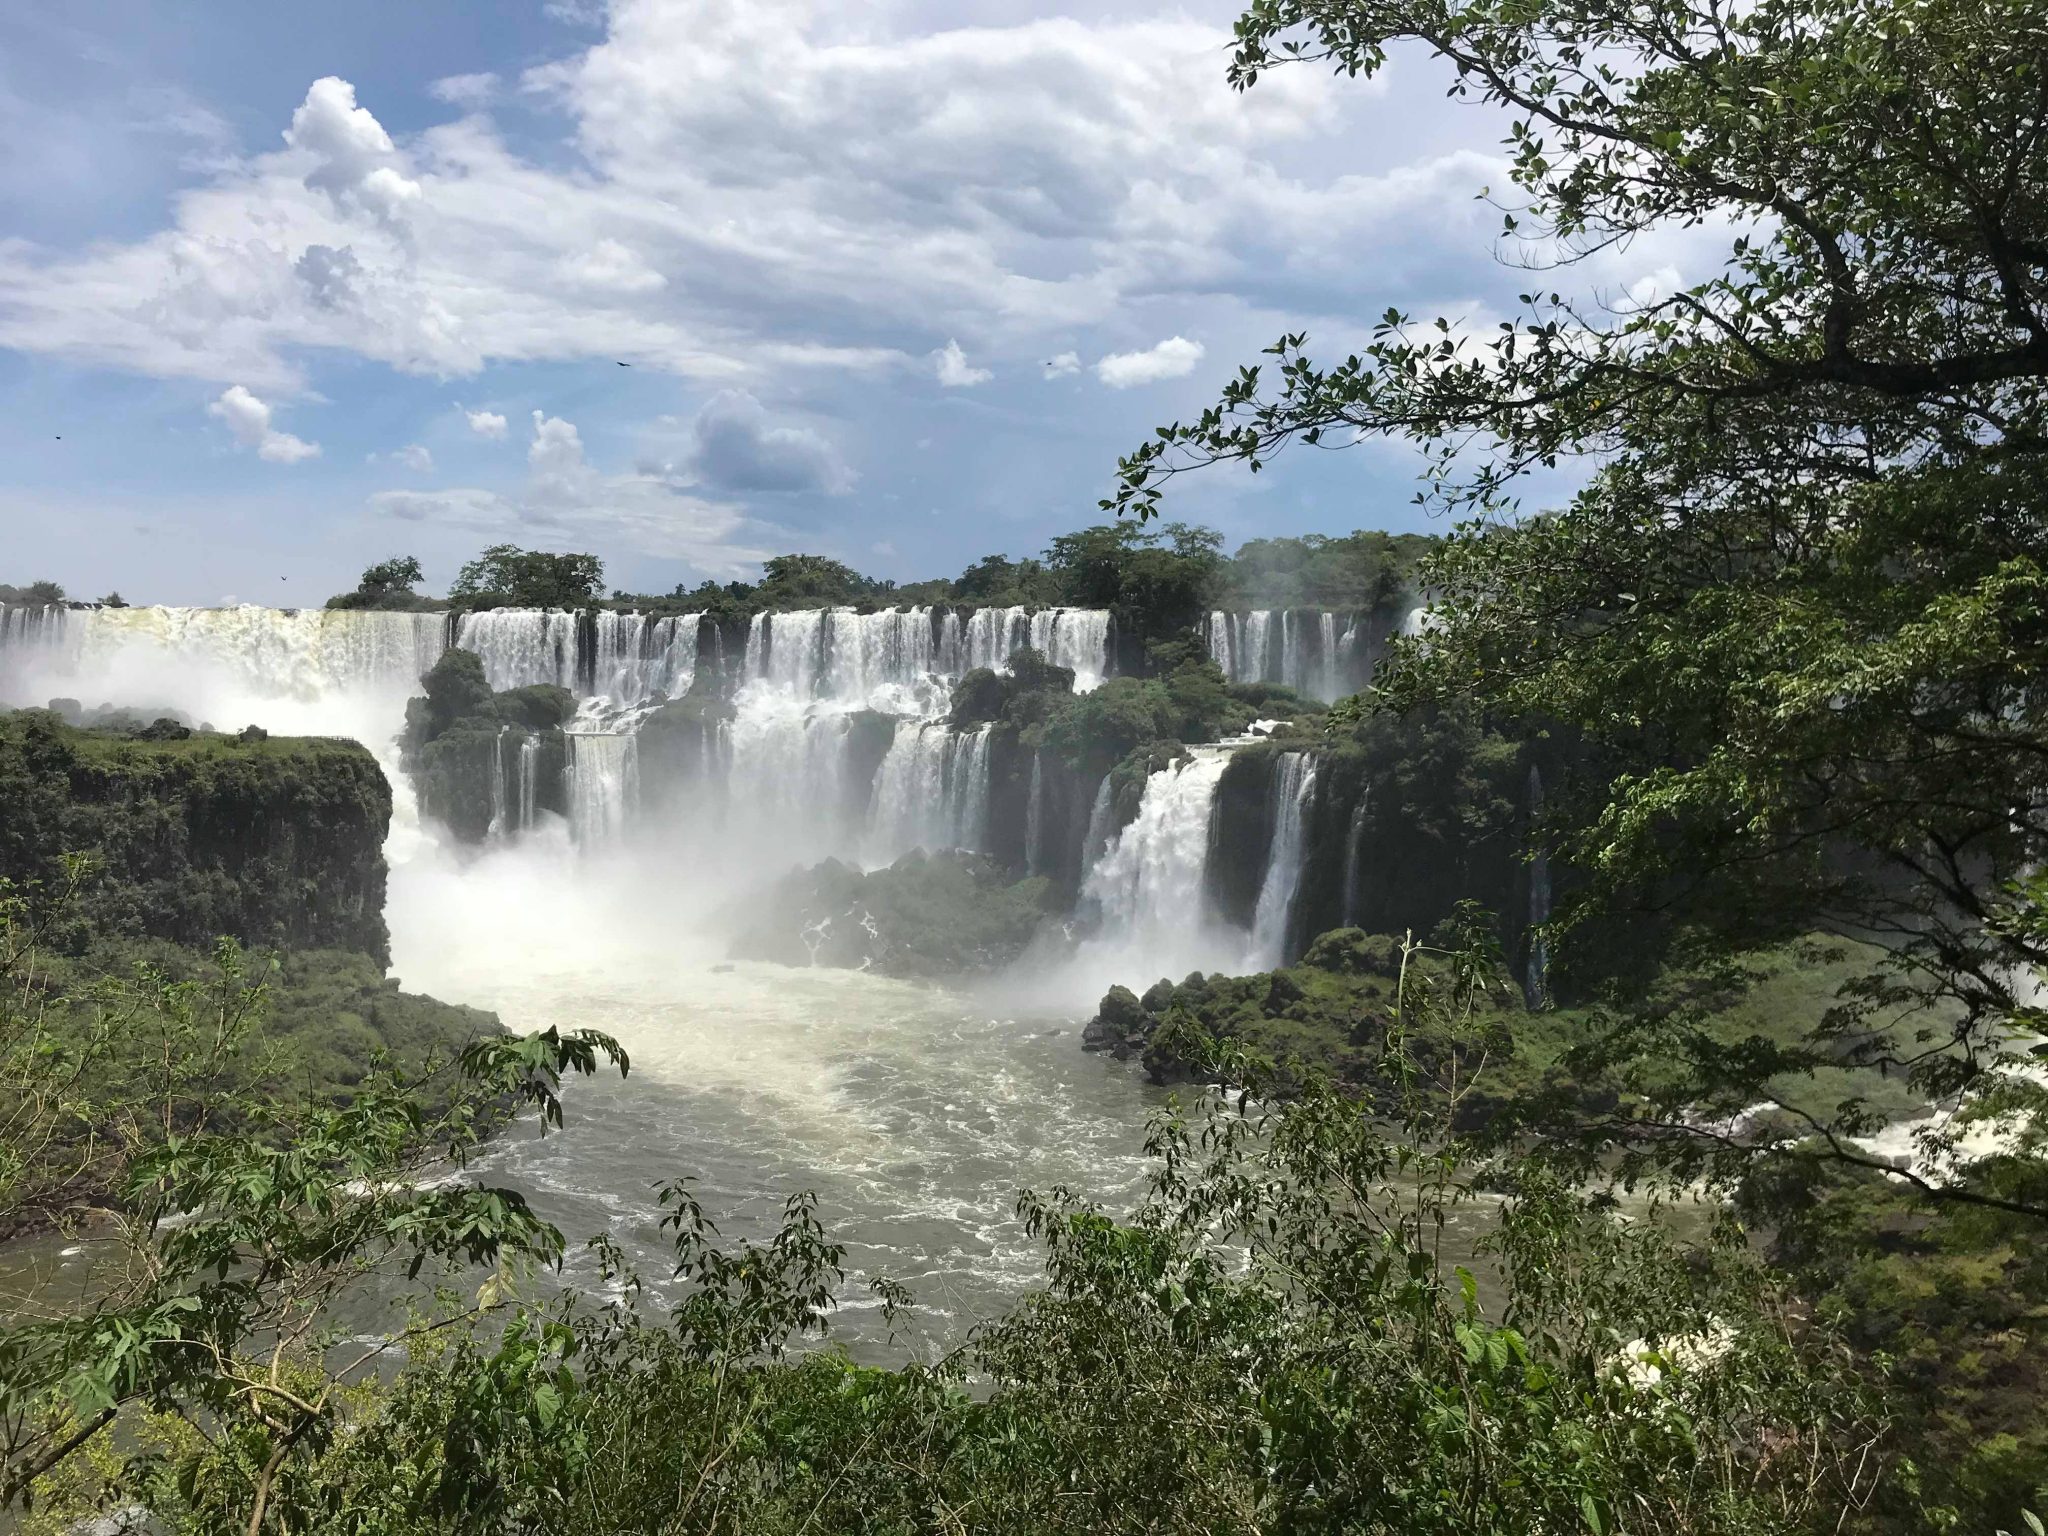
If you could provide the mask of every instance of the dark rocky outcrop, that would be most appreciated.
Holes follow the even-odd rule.
[[[542,683],[493,692],[478,656],[466,650],[451,647],[422,678],[423,694],[409,701],[401,744],[403,765],[413,781],[422,809],[464,842],[481,843],[501,817],[508,828],[524,825],[529,812],[564,812],[566,748],[562,728],[575,712],[575,697],[562,687]]]
[[[1180,983],[1161,978],[1140,997],[1124,987],[1113,988],[1083,1032],[1084,1047],[1142,1063],[1149,1077],[1163,1084],[1216,1078],[1210,1046],[1256,1053],[1274,1063],[1283,1087],[1291,1076],[1314,1071],[1376,1103],[1390,1103],[1396,1091],[1386,1057],[1402,965],[1400,942],[1388,936],[1344,928],[1320,935],[1297,966],[1243,977],[1191,975]],[[1410,1057],[1428,1074],[1442,1075],[1453,1059],[1472,1059],[1482,1047],[1493,1053],[1496,1082],[1461,1106],[1461,1115],[1476,1125],[1497,1111],[1511,1085],[1531,1085],[1555,1055],[1555,1039],[1572,1021],[1527,1013],[1517,990],[1505,975],[1498,978],[1467,1032],[1455,1039],[1414,1023],[1404,1036]],[[1431,973],[1432,961],[1410,960],[1418,976]]]
[[[901,977],[940,977],[992,972],[1015,961],[1038,932],[1052,899],[1051,882],[1042,878],[1019,879],[997,861],[983,855],[951,851],[929,855],[914,851],[886,869],[865,872],[833,860],[786,876],[748,911],[734,949],[735,955],[790,964],[866,969]]]

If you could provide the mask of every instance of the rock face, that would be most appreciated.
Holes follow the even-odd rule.
[[[995,971],[1019,958],[1047,915],[1053,887],[1043,878],[1019,879],[987,856],[957,852],[928,855],[916,851],[887,868],[866,873],[832,860],[788,876],[745,916],[735,954],[790,964],[873,970],[892,976],[928,978]]]
[[[235,737],[185,731],[142,739],[69,728],[47,710],[0,717],[0,878],[49,886],[62,879],[61,858],[66,853],[93,853],[101,866],[74,906],[80,924],[97,934],[158,938],[202,948],[224,934],[252,945],[346,949],[388,960],[383,843],[392,807],[389,787],[371,753],[354,743],[330,739]]]
[[[566,755],[562,726],[574,713],[575,699],[567,689],[548,683],[492,692],[479,657],[469,651],[451,647],[423,677],[425,694],[408,702],[401,757],[424,812],[442,823],[462,842],[481,843],[497,823],[509,830],[525,825],[542,810],[561,813],[565,808],[563,773]]]

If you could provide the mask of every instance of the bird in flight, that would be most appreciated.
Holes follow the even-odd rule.
[[[630,363],[622,361],[617,361],[617,366],[628,368],[632,366]]]

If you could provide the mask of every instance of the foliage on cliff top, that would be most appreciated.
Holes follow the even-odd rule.
[[[336,610],[410,611],[431,611],[448,606],[446,602],[415,593],[414,589],[424,576],[418,560],[411,556],[397,556],[372,565],[364,571],[355,590],[331,597],[324,606]]]
[[[449,589],[449,600],[458,607],[489,607],[577,608],[592,605],[602,596],[603,563],[597,556],[585,553],[557,553],[524,549],[508,543],[488,547],[463,566]]]
[[[82,850],[96,854],[103,871],[73,913],[81,933],[148,935],[199,947],[226,933],[245,943],[356,949],[381,959],[387,952],[382,908],[386,873],[381,849],[391,809],[389,788],[373,757],[356,743],[319,738],[231,737],[200,733],[166,739],[143,739],[71,728],[49,711],[20,711],[0,719],[0,877],[21,883],[59,884],[63,855]]]

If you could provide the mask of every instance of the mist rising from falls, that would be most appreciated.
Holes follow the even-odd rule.
[[[396,860],[409,855],[421,834],[411,789],[398,767],[395,743],[407,698],[418,691],[418,678],[443,654],[449,639],[446,614],[275,610],[251,605],[218,609],[175,607],[0,609],[0,704],[27,708],[70,697],[89,710],[105,705],[124,707],[146,717],[169,709],[226,732],[257,724],[272,733],[339,736],[359,740],[377,756],[394,790],[394,818],[386,855]]]
[[[461,614],[247,608],[0,609],[0,703],[39,706],[54,697],[181,712],[197,724],[355,737],[377,753],[401,800],[402,844],[417,824],[393,745],[421,676],[452,643],[476,653],[494,690],[550,683],[577,697],[559,788],[541,792],[542,760],[531,742],[492,753],[489,805],[496,840],[535,836],[549,803],[567,804],[574,839],[592,847],[631,841],[648,854],[683,856],[712,870],[766,878],[791,864],[833,856],[864,863],[888,862],[915,847],[982,847],[988,841],[990,730],[953,731],[944,722],[952,684],[973,667],[1001,668],[1017,646],[1034,645],[1089,689],[1110,670],[1109,614],[1073,609],[826,609],[758,614],[729,653],[724,629],[703,616],[507,609]],[[661,782],[658,812],[635,736],[655,709],[689,694],[728,703],[705,713],[689,782]]]

